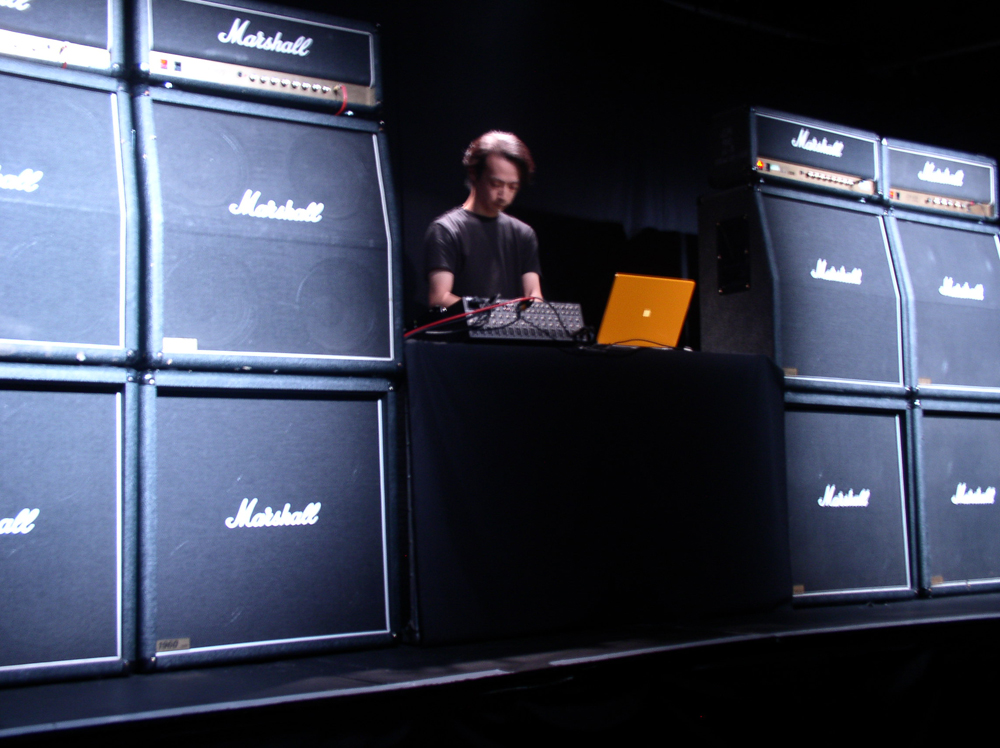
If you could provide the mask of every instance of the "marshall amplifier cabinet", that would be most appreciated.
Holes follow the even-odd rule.
[[[728,113],[714,118],[712,132],[714,158],[710,173],[710,183],[717,188],[724,188],[759,180],[776,181],[799,187],[818,188],[845,193],[862,200],[880,194],[879,137],[872,133],[761,108],[750,108]]]
[[[914,594],[911,570],[907,461],[907,400],[890,398],[861,398],[802,393],[787,393],[785,414],[788,506],[794,601],[805,603],[910,596]]]
[[[136,313],[138,217],[129,95],[123,84],[94,74],[49,68],[13,60],[0,60],[0,263],[0,358],[10,359],[122,364],[135,360],[138,340]]]
[[[916,425],[918,470],[917,481],[921,544],[921,586],[935,594],[1000,589],[1000,505],[997,501],[997,490],[1000,486],[1000,404],[946,401],[918,400]]]
[[[887,139],[883,141],[883,161],[889,202],[900,206],[942,213],[952,216],[980,220],[993,220],[997,219],[996,190],[997,160],[984,156],[961,153],[934,147]]]
[[[386,380],[161,371],[145,375],[142,389],[141,518],[141,656],[148,667],[167,668],[182,665],[389,642],[393,636],[395,571],[390,567],[395,531],[388,519],[394,516],[394,391]]]
[[[114,673],[122,671],[133,657],[135,548],[135,489],[136,405],[134,375],[127,369],[49,365],[0,364],[0,595],[4,603],[0,623],[0,683]]]
[[[915,384],[923,395],[978,399],[1000,398],[1000,244],[995,226],[976,224],[924,214],[894,210],[889,222],[890,238],[905,274],[904,285],[908,290],[911,337],[913,341]]]
[[[385,139],[375,123],[151,88],[135,97],[142,165],[141,179],[146,211],[146,345],[151,367],[377,372],[388,373],[397,368],[401,336],[396,251],[398,244]]]
[[[864,204],[765,186],[738,189],[702,198],[699,205],[702,349],[707,351],[771,355],[784,370],[788,387],[802,389],[904,395],[901,300],[882,209]]]
[[[278,98],[290,102],[334,108],[337,112],[374,110],[381,101],[381,78],[379,68],[378,39],[373,25],[330,17],[297,9],[242,0],[136,0],[136,68],[152,80],[223,91],[242,96]]]
[[[0,55],[116,75],[123,73],[123,48],[124,30],[122,0],[0,0]]]

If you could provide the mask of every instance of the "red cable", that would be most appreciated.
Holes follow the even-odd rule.
[[[533,297],[521,297],[519,298],[510,300],[455,315],[420,326],[404,334],[404,339],[424,330],[438,326],[450,321],[459,319],[473,315],[499,307],[522,302],[530,299]]]
[[[341,85],[337,87],[341,89],[342,99],[342,104],[335,116],[341,115],[345,110],[348,103],[348,99],[346,87],[345,85]]]

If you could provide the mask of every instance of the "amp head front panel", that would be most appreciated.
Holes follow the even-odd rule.
[[[160,218],[152,249],[160,258],[147,287],[154,302],[150,320],[162,326],[149,332],[154,366],[185,365],[209,368],[238,364],[276,368],[338,369],[352,366],[391,367],[395,356],[391,236],[380,141],[374,126],[331,126],[332,117],[316,116],[322,123],[286,120],[156,101],[149,116],[155,127],[155,143],[147,137],[148,153],[156,156],[156,186],[148,187],[152,213]]]
[[[0,55],[4,55],[106,73],[121,71],[122,53],[121,35],[122,21],[122,9],[120,0],[3,0],[0,4]]]
[[[780,352],[778,362],[789,376],[844,381],[860,381],[902,385],[902,344],[900,299],[882,216],[874,212],[766,195],[762,199],[765,227],[777,273]]]
[[[800,601],[910,594],[911,585],[904,471],[903,413],[895,412],[798,409],[790,406],[786,412],[786,444],[790,538],[794,593]]]
[[[128,108],[128,98],[115,91],[95,90],[10,75],[0,76],[0,215],[0,355],[12,356],[41,355],[48,358],[123,360],[126,340],[126,193],[123,139],[119,107]]]
[[[914,327],[916,339],[916,374],[919,387],[945,387],[988,388],[1000,392],[1000,243],[995,232],[968,230],[916,220],[907,220],[897,216],[895,223],[909,274],[915,313]]]

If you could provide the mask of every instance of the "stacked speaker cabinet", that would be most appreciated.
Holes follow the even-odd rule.
[[[395,575],[390,564],[394,527],[390,520],[394,478],[394,388],[388,380],[160,371],[146,376],[142,388],[142,585],[140,654],[148,664],[158,667],[387,642],[393,637]]]
[[[19,364],[1,364],[0,369],[0,589],[4,608],[0,620],[0,683],[121,672],[132,658],[134,625],[135,471],[137,420],[135,375],[125,368]]]
[[[402,364],[398,225],[382,124],[359,115],[373,114],[380,96],[376,38],[373,27],[282,7],[241,1],[135,0],[134,70],[147,82],[132,91],[143,220],[143,361],[140,513],[142,530],[139,655],[145,667],[156,669],[390,642],[398,629],[395,515],[395,383]]]
[[[877,134],[756,108],[737,117],[722,118],[717,125],[718,156],[713,167],[713,184],[731,189],[702,198],[699,205],[702,341],[703,350],[771,355],[785,372],[788,497],[794,600],[803,603],[910,596],[915,594],[911,515],[909,369],[907,344],[910,324],[886,209],[878,203],[883,187]]]
[[[146,348],[150,366],[205,368],[393,373],[400,359],[400,335],[394,226],[384,138],[376,123],[161,89],[143,89],[136,98],[146,220]]]
[[[0,357],[10,360],[131,364],[136,362],[137,215],[128,88],[112,78],[11,60],[0,60],[0,225]]]
[[[891,204],[890,239],[896,248],[908,293],[915,407],[916,482],[920,525],[920,587],[937,594],[1000,588],[1000,537],[997,533],[996,490],[1000,482],[1000,311],[1000,242],[996,226],[986,222],[996,219],[996,162],[989,158],[900,141],[885,140],[883,152]]]

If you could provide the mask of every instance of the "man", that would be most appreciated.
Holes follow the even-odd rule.
[[[463,163],[467,171],[468,198],[462,205],[436,218],[428,228],[424,244],[431,306],[448,307],[466,296],[518,298],[524,296],[542,299],[537,237],[530,226],[504,213],[521,187],[534,172],[534,164],[530,152],[522,141],[511,133],[491,131],[473,141],[465,152]]]

